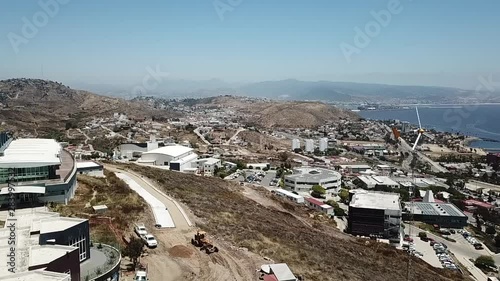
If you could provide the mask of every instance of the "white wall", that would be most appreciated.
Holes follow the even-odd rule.
[[[94,170],[90,170],[82,171],[78,171],[78,174],[82,174],[95,177],[104,177],[104,174],[102,169],[98,169]]]

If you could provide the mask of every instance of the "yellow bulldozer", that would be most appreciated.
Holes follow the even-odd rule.
[[[217,247],[215,247],[207,237],[206,232],[201,231],[197,231],[197,233],[195,234],[193,239],[191,239],[191,243],[195,246],[200,248],[200,251],[204,251],[208,254],[214,253],[219,251]]]

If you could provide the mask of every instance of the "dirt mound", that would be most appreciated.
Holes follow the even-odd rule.
[[[175,245],[168,250],[169,254],[173,257],[186,258],[188,258],[192,256],[194,252],[192,249],[187,247],[183,245]]]

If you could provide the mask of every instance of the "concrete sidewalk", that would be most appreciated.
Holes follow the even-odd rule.
[[[161,202],[167,207],[175,225],[177,229],[189,229],[193,225],[189,219],[187,215],[179,204],[172,198],[168,196],[157,188],[150,181],[143,177],[133,172],[127,170],[119,169],[113,166],[109,165],[105,165],[104,168],[113,172],[117,173],[121,173],[126,175],[132,179],[137,183],[144,189]]]

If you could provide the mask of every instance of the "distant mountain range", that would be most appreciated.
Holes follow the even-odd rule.
[[[288,100],[308,100],[341,103],[400,103],[467,103],[500,102],[500,91],[492,93],[485,92],[477,93],[471,90],[465,90],[456,88],[425,86],[407,86],[342,82],[320,81],[303,81],[292,79],[251,83],[229,83],[216,79],[199,81],[166,79],[152,90],[140,94],[144,96],[156,96],[176,98],[193,97],[204,97],[224,95],[233,95]],[[72,87],[88,90],[106,95],[127,98],[132,98],[138,96],[133,90],[133,86],[127,88],[105,85],[78,84],[71,84]]]

